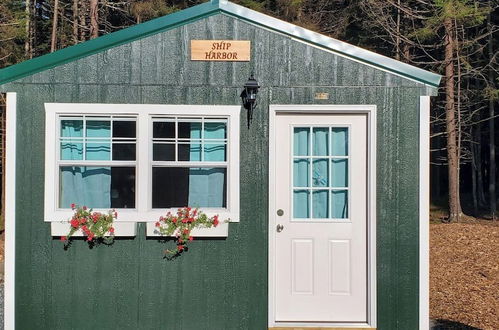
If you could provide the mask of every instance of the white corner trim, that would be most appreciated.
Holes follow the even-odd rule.
[[[430,96],[420,96],[420,124],[419,128],[420,136],[420,155],[419,166],[420,170],[419,195],[419,284],[419,329],[424,330],[429,329],[429,274],[430,270],[429,263],[429,221],[430,193],[429,189],[430,179]]]
[[[17,97],[17,93],[7,93],[6,112],[6,153],[5,157],[6,161],[5,174],[5,254],[5,258],[4,262],[5,266],[4,303],[4,329],[15,329],[15,244],[16,230],[15,226],[16,190],[15,182],[16,172],[16,117]]]
[[[269,212],[269,221],[268,240],[269,244],[268,267],[268,326],[297,326],[302,327],[313,326],[358,327],[377,328],[377,292],[376,281],[377,277],[376,270],[376,170],[377,105],[333,105],[270,105],[269,110]],[[278,113],[288,113],[303,114],[307,113],[332,114],[367,114],[368,125],[367,129],[368,165],[368,227],[368,292],[368,324],[339,323],[331,324],[318,323],[296,324],[276,324],[275,319],[275,297],[274,293],[275,281],[275,264],[273,252],[275,248],[275,234],[274,236],[276,202],[275,198],[276,188],[276,167],[275,154],[278,147],[276,132],[276,117]]]

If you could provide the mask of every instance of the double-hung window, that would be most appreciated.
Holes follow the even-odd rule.
[[[119,236],[134,236],[137,222],[147,222],[147,235],[155,235],[154,224],[162,214],[186,206],[201,209],[209,215],[217,214],[222,218],[239,221],[239,106],[138,105],[78,104],[46,103],[45,221],[52,222],[52,235],[67,234],[72,203],[99,211],[118,210],[115,233]],[[227,224],[208,231],[199,230],[197,236],[227,236]]]

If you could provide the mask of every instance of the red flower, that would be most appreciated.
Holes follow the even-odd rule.
[[[114,212],[114,217],[117,218],[118,217],[118,213],[116,212]]]
[[[70,221],[72,227],[74,228],[78,228],[79,226],[79,221],[76,219],[72,219],[71,222]]]
[[[184,248],[184,246],[182,245],[178,245],[177,248],[178,251],[182,251]]]
[[[160,216],[159,221],[164,221],[164,217],[162,216]]]
[[[82,218],[78,221],[82,224],[85,224],[87,222],[86,218]]]
[[[188,230],[190,229],[184,229],[183,233],[186,235],[188,235],[190,231]]]
[[[189,211],[191,211],[191,207],[187,207],[187,209],[186,207],[187,211],[191,212]]]
[[[85,206],[82,207],[83,210],[87,210],[87,207]]]
[[[197,210],[196,208],[193,212],[193,216],[196,216],[197,212]]]
[[[75,209],[75,205],[73,202],[71,205],[71,209]]]
[[[216,215],[215,217],[214,215],[213,224],[215,228],[219,223],[218,216],[219,215]]]
[[[194,237],[193,236],[189,236],[189,241],[193,241],[194,239]]]
[[[61,235],[60,240],[64,242],[67,241],[67,237],[66,236],[62,236]]]
[[[161,223],[160,225],[160,222],[156,222],[155,226],[158,227],[160,227]]]
[[[187,223],[188,219],[184,219],[186,218],[182,219],[182,223]]]
[[[113,228],[115,227],[110,227],[109,232],[112,234],[114,234],[115,229]]]
[[[172,220],[172,221],[175,225],[177,222],[177,218],[174,217]]]

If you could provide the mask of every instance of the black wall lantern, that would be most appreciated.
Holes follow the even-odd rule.
[[[242,102],[245,109],[247,109],[248,129],[253,116],[253,111],[257,105],[256,98],[258,91],[260,87],[258,83],[254,77],[254,74],[251,74],[251,76],[247,82],[245,83],[244,88],[240,96],[242,98]]]

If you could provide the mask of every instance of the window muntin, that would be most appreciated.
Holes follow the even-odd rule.
[[[58,127],[59,136],[58,179],[58,207],[62,209],[69,209],[72,203],[80,205],[88,205],[94,208],[135,208],[136,163],[137,125],[136,118],[131,116],[101,116],[76,115],[72,116],[59,116]]]
[[[200,117],[152,117],[152,159],[151,163],[152,171],[152,209],[173,208],[187,206],[203,208],[227,208],[227,196],[228,158],[227,154],[228,146],[228,118]]]
[[[321,126],[293,127],[293,142],[292,179],[293,191],[292,195],[293,211],[293,218],[297,220],[311,219],[315,220],[320,219],[348,219],[349,193],[349,127]]]

